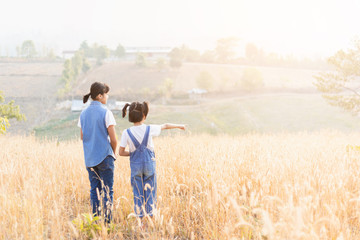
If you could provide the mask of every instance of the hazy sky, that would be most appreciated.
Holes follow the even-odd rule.
[[[360,0],[354,0],[205,0],[73,0],[12,0],[2,2],[0,13],[0,52],[14,52],[16,46],[28,39],[33,39],[39,49],[44,46],[53,48],[57,51],[77,49],[82,41],[86,40],[91,44],[95,42],[114,48],[120,43],[125,46],[167,46],[172,47],[184,44],[200,50],[212,49],[216,46],[216,39],[233,36],[240,38],[240,48],[243,49],[246,43],[251,42],[264,49],[265,52],[277,52],[281,54],[291,54],[310,57],[329,56],[338,50],[350,47],[355,37],[360,36]]]

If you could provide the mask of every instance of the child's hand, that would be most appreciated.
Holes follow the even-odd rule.
[[[168,129],[173,129],[177,128],[179,129],[186,130],[186,126],[183,124],[178,124],[166,123],[161,125],[161,130]]]

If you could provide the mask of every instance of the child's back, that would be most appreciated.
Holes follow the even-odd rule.
[[[146,211],[148,216],[153,216],[153,211],[156,207],[156,193],[157,189],[156,178],[156,165],[153,141],[151,137],[160,135],[162,129],[179,128],[185,130],[185,126],[183,125],[170,124],[154,125],[147,125],[143,124],[146,118],[149,109],[147,103],[134,102],[131,104],[126,104],[123,109],[123,117],[126,117],[126,110],[130,105],[129,112],[129,121],[134,123],[134,126],[124,130],[121,139],[119,153],[120,156],[130,156],[131,178],[131,183],[134,195],[134,208],[135,212],[139,217],[143,217]],[[126,146],[129,146],[129,151],[125,151]]]
[[[144,211],[143,206],[145,206],[145,210],[148,215],[152,216],[155,205],[157,188],[156,179],[156,167],[155,156],[154,151],[148,148],[148,144],[150,137],[150,126],[145,126],[145,133],[143,136],[141,141],[137,140],[130,129],[124,130],[123,136],[127,136],[130,141],[134,147],[134,151],[130,152],[131,183],[133,189],[135,206],[134,209],[140,218],[144,216]],[[136,126],[135,131],[140,139],[142,130],[140,126]],[[126,138],[122,136],[122,140]]]
[[[148,142],[146,146],[151,150],[154,151],[154,146],[152,137],[155,136],[159,136],[161,132],[161,125],[148,125],[142,124],[137,126],[133,126],[123,131],[121,139],[120,146],[125,146],[123,147],[129,146],[129,151],[132,152],[136,149],[134,144],[128,133],[128,129],[129,130],[136,140],[140,143],[142,142],[146,132],[147,126],[149,126],[150,127],[149,136]]]

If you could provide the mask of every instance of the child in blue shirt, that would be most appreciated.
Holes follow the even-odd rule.
[[[83,97],[83,102],[86,103],[91,95],[93,102],[85,109],[82,112],[79,119],[78,125],[81,129],[81,137],[83,144],[85,163],[89,176],[91,190],[90,191],[90,196],[93,214],[100,216],[102,211],[105,216],[105,222],[109,223],[112,217],[111,213],[113,201],[114,166],[116,148],[117,146],[117,141],[115,131],[115,127],[116,123],[112,112],[104,106],[107,102],[109,89],[107,85],[103,83],[96,82],[91,85],[90,93]],[[103,206],[100,206],[100,197],[102,198]],[[96,193],[99,192],[100,196]]]
[[[142,103],[134,102],[133,103],[125,105],[122,111],[122,116],[126,117],[126,110],[129,106],[128,114],[130,123],[131,121],[135,125],[123,131],[121,138],[119,152],[119,156],[130,156],[131,180],[131,184],[133,189],[134,199],[134,210],[137,216],[141,218],[145,216],[145,212],[149,217],[153,216],[153,211],[156,207],[156,192],[157,188],[156,179],[156,165],[153,141],[152,140],[152,136],[160,136],[161,130],[177,128],[185,130],[185,125],[179,124],[170,124],[168,123],[160,125],[145,125],[144,122],[146,119],[149,109],[147,101]],[[129,146],[129,151],[125,150],[126,146]]]

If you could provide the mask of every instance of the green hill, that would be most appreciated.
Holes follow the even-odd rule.
[[[146,123],[153,124],[159,124],[168,122],[181,123],[186,124],[188,129],[187,134],[201,133],[222,134],[227,134],[231,135],[244,134],[252,132],[267,133],[271,133],[287,131],[291,132],[304,131],[318,131],[324,129],[334,129],[345,132],[356,131],[360,131],[360,122],[358,118],[329,105],[318,95],[314,94],[272,94],[249,97],[241,97],[210,102],[192,106],[172,106],[150,105],[150,111]],[[35,129],[36,136],[41,137],[56,138],[63,140],[75,138],[79,137],[79,128],[76,126],[78,121],[79,113],[73,114],[69,114],[63,118],[51,121],[46,124]],[[121,118],[120,112],[114,112],[117,123],[116,130],[119,137],[122,131],[131,125],[126,119]],[[164,134],[176,134],[176,131],[168,131]]]

